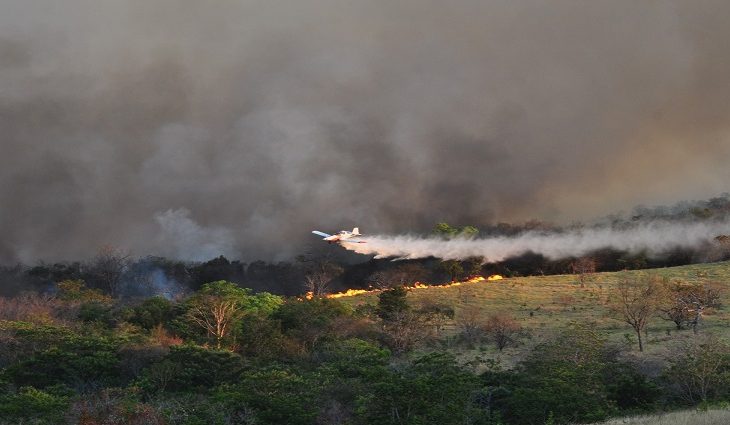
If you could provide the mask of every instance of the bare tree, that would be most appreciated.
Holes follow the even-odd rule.
[[[420,281],[426,277],[426,271],[421,265],[413,263],[399,265],[391,270],[382,270],[374,272],[368,279],[369,284],[380,289],[386,289],[401,286],[410,286]]]
[[[470,346],[480,341],[484,335],[483,316],[482,318],[481,310],[476,305],[466,305],[459,313],[456,317],[456,325],[461,329],[461,334]]]
[[[297,260],[305,267],[304,284],[303,284],[305,291],[316,297],[324,296],[328,292],[332,282],[344,272],[344,269],[330,259],[329,254],[322,257],[300,256]]]
[[[577,274],[581,288],[585,287],[585,285],[596,271],[596,260],[590,257],[581,257],[572,262],[570,266],[573,274]]]
[[[711,307],[718,307],[720,304],[720,292],[719,285],[699,283],[693,285],[689,291],[684,294],[682,302],[688,306],[688,311],[692,316],[690,323],[695,334],[697,333],[702,321],[705,309]]]
[[[440,334],[446,324],[454,318],[455,312],[453,306],[438,300],[435,296],[435,294],[430,294],[422,299],[416,311],[418,314],[422,315],[425,323],[432,326],[437,334]]]
[[[417,312],[409,310],[393,312],[389,320],[382,320],[382,329],[388,340],[393,351],[397,354],[401,354],[410,350],[418,343],[429,337],[431,333],[432,327],[426,322],[425,317]]]
[[[663,294],[663,286],[661,281],[658,277],[643,275],[633,279],[625,278],[620,281],[616,288],[616,292],[609,306],[611,311],[618,319],[623,321],[630,325],[637,334],[639,347],[639,351],[643,351],[643,344],[642,333],[645,329],[650,319],[657,311],[660,305]]]
[[[490,336],[490,337],[500,351],[509,345],[517,343],[517,337],[522,330],[522,326],[511,317],[505,314],[494,314],[488,318],[484,326],[485,333]]]
[[[130,259],[129,254],[110,246],[105,246],[100,249],[90,263],[90,272],[103,290],[107,291],[113,298],[119,295],[123,276],[130,264]]]
[[[367,281],[370,286],[381,290],[386,289],[393,287],[390,277],[388,272],[380,270],[382,271],[377,271],[373,273],[368,277]]]

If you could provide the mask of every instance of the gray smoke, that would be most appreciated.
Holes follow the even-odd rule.
[[[483,257],[485,262],[497,262],[529,252],[540,254],[553,260],[571,257],[579,257],[604,248],[610,248],[631,253],[645,253],[650,256],[658,256],[676,248],[695,248],[712,242],[715,237],[727,233],[730,228],[730,222],[681,223],[662,221],[655,221],[621,229],[603,228],[588,228],[557,233],[550,233],[530,231],[513,237],[503,237],[467,239],[458,238],[452,239],[378,235],[365,238],[366,243],[341,243],[346,249],[362,254],[374,255],[378,258],[411,259],[431,257],[462,260],[471,257]]]
[[[723,0],[611,1],[407,0],[188,1],[6,0],[0,3],[0,262],[85,258],[107,244],[137,255],[155,254],[200,259],[216,251],[245,259],[285,259],[313,241],[309,230],[335,231],[357,225],[372,233],[419,232],[439,221],[472,225],[535,218],[565,222],[604,214],[630,206],[709,197],[728,190],[730,178],[730,56],[728,52],[730,3]]]

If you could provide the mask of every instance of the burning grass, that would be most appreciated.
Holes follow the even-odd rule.
[[[487,281],[503,280],[503,276],[499,275],[492,275],[488,277],[475,276],[463,281],[454,282],[444,285],[430,285],[419,282],[417,282],[412,286],[408,287],[409,290],[426,289],[443,289],[458,286],[479,283]],[[347,291],[336,293],[326,294],[326,298],[334,299],[348,297],[353,297],[363,295],[376,294],[382,291],[379,289],[348,289]],[[313,298],[313,294],[309,292],[304,296],[308,299]]]

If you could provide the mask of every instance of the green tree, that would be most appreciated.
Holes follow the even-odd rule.
[[[435,225],[432,231],[434,235],[440,236],[446,239],[451,239],[455,237],[470,238],[478,236],[479,230],[475,226],[467,225],[460,228],[452,226],[445,222],[440,222]]]
[[[459,230],[458,236],[462,237],[467,238],[473,238],[479,235],[479,229],[474,226],[468,225],[463,227]]]
[[[250,289],[242,288],[231,282],[223,281],[218,281],[203,285],[201,289],[191,296],[185,303],[186,312],[184,316],[185,321],[203,331],[215,340],[216,347],[220,349],[225,338],[236,333],[240,328],[240,319],[247,314],[271,314],[283,301],[280,297],[267,293],[252,294]]]
[[[104,295],[99,289],[89,289],[83,280],[64,280],[56,284],[57,290],[57,297],[64,301],[96,302],[105,303],[111,303],[111,297]]]
[[[432,232],[436,235],[449,239],[457,236],[459,232],[458,228],[452,226],[445,222],[440,222],[435,225]]]
[[[172,302],[163,297],[155,296],[144,300],[140,305],[134,307],[128,313],[127,321],[143,328],[143,329],[150,330],[158,326],[169,323],[175,316],[174,306]]]
[[[314,298],[310,300],[292,300],[283,304],[272,316],[272,320],[278,320],[283,333],[299,342],[307,350],[311,350],[322,339],[326,339],[334,333],[335,319],[352,316],[352,308],[337,300],[324,298]]]
[[[449,276],[450,280],[453,282],[461,278],[464,274],[464,269],[461,262],[456,260],[448,260],[440,262],[439,266],[440,269]]]
[[[382,320],[387,322],[395,320],[399,315],[410,310],[410,306],[407,299],[407,290],[403,287],[395,287],[386,291],[382,291],[378,296],[377,314]]]

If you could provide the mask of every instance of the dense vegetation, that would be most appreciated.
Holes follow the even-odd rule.
[[[534,311],[523,320],[502,309],[476,313],[468,301],[457,302],[443,293],[470,295],[456,288],[409,291],[399,286],[355,300],[284,298],[264,292],[255,293],[228,281],[213,281],[178,301],[157,297],[121,300],[74,279],[59,282],[53,295],[26,293],[19,297],[0,299],[0,424],[455,424],[530,424],[592,422],[615,416],[730,400],[730,347],[696,319],[689,306],[681,304],[688,293],[713,295],[705,311],[710,323],[720,310],[722,283],[683,282],[652,275],[614,275],[605,311],[616,311],[616,326],[630,336],[631,326],[620,326],[621,281],[630,280],[636,288],[661,288],[649,299],[653,321],[678,334],[688,343],[667,349],[664,362],[638,354],[635,339],[618,340],[603,327],[587,319],[559,324],[548,331],[532,325]],[[570,290],[576,293],[591,291],[609,279],[603,276],[582,282],[573,275]],[[659,320],[663,308],[670,306],[685,310],[679,324]],[[515,359],[509,364],[501,362],[503,351]],[[728,264],[711,266],[724,274]],[[498,283],[509,289],[510,279]]]

